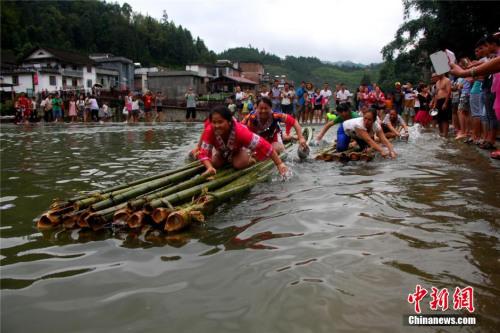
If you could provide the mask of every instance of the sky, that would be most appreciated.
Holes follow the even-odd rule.
[[[200,37],[208,48],[218,53],[232,47],[244,47],[249,45],[281,57],[288,55],[299,56],[313,56],[325,61],[349,61],[366,64],[382,61],[381,48],[394,39],[395,32],[403,21],[403,5],[401,0],[385,0],[381,1],[371,0],[307,0],[303,1],[289,0],[164,0],[118,0],[120,4],[127,3],[131,5],[134,11],[160,19],[164,10],[168,13],[169,20],[190,30],[194,38]]]

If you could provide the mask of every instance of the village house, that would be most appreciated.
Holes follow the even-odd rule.
[[[198,94],[207,94],[207,86],[208,78],[205,77],[195,72],[189,71],[160,71],[158,72],[149,72],[147,75],[147,82],[149,90],[156,92],[160,91],[166,98],[171,99],[183,100],[185,94],[190,87]]]
[[[125,57],[115,56],[111,54],[106,53],[104,54],[92,54],[88,57],[95,62],[97,67],[117,72],[116,81],[114,87],[119,90],[134,90],[134,73],[135,67],[133,61]],[[111,72],[103,73],[101,70],[98,76],[97,75],[97,80],[99,84],[104,80],[106,75]]]
[[[13,88],[16,93],[24,92],[31,93],[37,93],[43,91],[51,91],[73,89],[86,90],[90,91],[95,81],[95,66],[91,59],[86,56],[77,53],[46,47],[35,47],[20,61],[20,65],[9,69],[2,66],[1,76],[4,83],[10,83],[14,85]]]
[[[234,64],[240,69],[241,73],[241,77],[248,79],[259,84],[262,83],[263,80],[265,76],[264,67],[262,63],[254,61],[241,61]]]
[[[148,84],[148,73],[155,73],[159,71],[159,67],[151,67],[149,68],[140,66],[140,63],[135,63],[136,69],[135,67],[134,76],[134,91],[138,92],[145,93],[149,90],[151,90]]]

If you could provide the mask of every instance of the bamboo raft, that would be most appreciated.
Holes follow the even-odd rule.
[[[343,162],[356,161],[370,161],[374,159],[374,154],[372,150],[368,150],[363,152],[357,151],[357,147],[351,147],[347,150],[339,153],[336,149],[336,145],[335,143],[330,146],[326,148],[321,150],[316,154],[315,158],[316,160],[329,161]]]
[[[41,215],[36,224],[39,230],[50,230],[60,228],[69,230],[78,228],[96,231],[107,228],[115,228],[133,230],[139,230],[145,226],[162,230],[167,233],[181,230],[194,223],[201,223],[205,221],[205,216],[213,212],[214,208],[251,189],[254,185],[267,179],[274,167],[273,161],[269,159],[255,164],[243,170],[236,170],[232,168],[219,169],[215,176],[202,175],[206,168],[198,161],[191,162],[177,169],[164,172],[127,183],[73,197],[65,201],[55,200],[46,212]],[[304,133],[310,138],[312,131],[308,130]],[[280,158],[285,159],[287,153],[281,153]],[[287,148],[292,145],[288,143]]]

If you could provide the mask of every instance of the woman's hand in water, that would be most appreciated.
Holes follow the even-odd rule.
[[[390,157],[393,159],[395,159],[397,156],[396,152],[392,150],[392,151],[389,152]]]
[[[299,141],[300,146],[303,150],[307,150],[308,146],[307,147],[307,143],[305,139],[306,138],[301,138]]]
[[[285,177],[286,176],[288,171],[288,168],[283,162],[278,165],[278,170],[281,176]]]

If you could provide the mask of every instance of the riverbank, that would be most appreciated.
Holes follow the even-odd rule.
[[[186,110],[183,108],[170,107],[166,107],[160,112],[158,112],[158,115],[155,119],[156,122],[182,122],[186,121]],[[195,122],[201,122],[205,120],[209,113],[209,109],[197,109]],[[112,115],[110,119],[105,122],[121,122],[126,121],[126,116],[114,110]],[[12,116],[0,116],[0,123],[14,123],[16,117]],[[66,117],[65,123],[69,123],[69,118]]]

